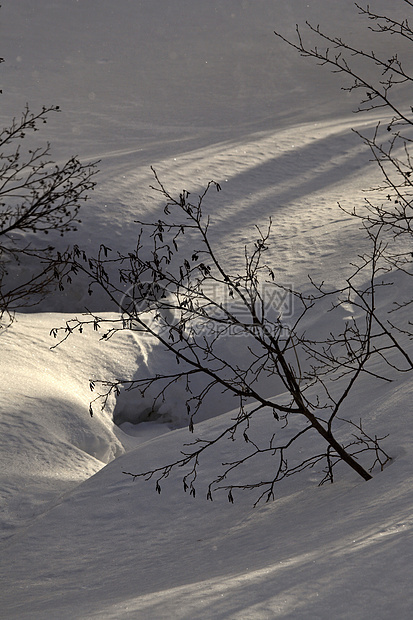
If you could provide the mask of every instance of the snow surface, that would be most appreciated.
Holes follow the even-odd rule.
[[[310,471],[280,483],[276,501],[253,508],[254,497],[239,492],[233,505],[218,494],[213,503],[206,502],[204,490],[220,462],[243,448],[242,442],[225,443],[203,459],[196,499],[183,493],[180,472],[171,475],[158,496],[152,482],[134,481],[123,474],[172,459],[188,439],[182,395],[177,388],[158,420],[133,424],[140,415],[133,393],[110,401],[106,410],[89,417],[89,379],[131,378],[166,369],[173,363],[152,339],[124,333],[102,344],[95,331],[73,336],[54,350],[50,330],[83,311],[87,296],[77,284],[30,313],[23,314],[1,335],[0,470],[0,617],[6,620],[79,619],[250,619],[411,618],[413,612],[412,571],[413,486],[411,405],[413,388],[409,376],[397,376],[391,385],[362,379],[349,399],[345,411],[361,417],[378,435],[390,433],[384,445],[394,461],[366,485],[343,466],[336,484],[317,488],[317,472]],[[272,216],[276,224],[270,258],[280,279],[299,287],[307,286],[307,275],[338,283],[364,241],[356,223],[337,208],[337,201],[353,206],[378,177],[365,149],[350,128],[369,129],[375,118],[350,114],[357,101],[340,90],[340,80],[296,55],[273,35],[274,28],[292,36],[296,22],[322,23],[331,32],[369,43],[369,35],[351,4],[336,0],[208,0],[117,0],[3,0],[1,12],[2,123],[6,124],[29,102],[33,109],[52,103],[60,105],[63,112],[51,117],[40,137],[50,140],[58,162],[76,153],[82,160],[101,159],[98,187],[82,213],[83,224],[73,241],[91,250],[101,242],[126,251],[136,238],[135,218],[154,218],[163,206],[150,189],[152,164],[169,189],[197,191],[212,178],[221,183],[224,192],[208,200],[213,241],[231,265],[240,264],[244,244],[254,237],[254,226]],[[195,433],[208,436],[217,433],[231,417],[229,402],[209,402]],[[255,422],[254,433],[267,434],[269,421],[263,413]],[[94,310],[103,314],[112,310],[104,298],[93,298]],[[261,476],[258,462],[247,474],[252,478]],[[400,0],[394,8],[400,15],[407,8]],[[124,420],[120,427],[113,425],[114,412]],[[380,11],[389,4],[382,0],[373,3]],[[388,39],[373,40],[386,51]],[[242,343],[232,344],[237,355]]]

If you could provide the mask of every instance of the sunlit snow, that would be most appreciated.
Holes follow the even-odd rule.
[[[224,494],[207,503],[204,492],[219,463],[241,448],[234,441],[215,448],[201,463],[197,498],[183,493],[180,472],[171,474],[158,496],[152,482],[134,481],[125,474],[173,459],[190,436],[187,429],[184,388],[176,387],[152,420],[133,391],[109,400],[107,408],[89,416],[89,379],[126,379],[167,370],[172,361],[154,339],[125,332],[102,343],[94,330],[72,336],[57,348],[49,332],[88,307],[104,315],[111,310],[102,294],[89,298],[80,281],[49,298],[30,313],[18,313],[14,324],[1,332],[0,467],[0,617],[6,620],[217,619],[233,620],[411,618],[413,612],[412,573],[413,486],[411,405],[413,389],[409,375],[397,376],[391,384],[362,379],[349,398],[345,410],[360,417],[382,436],[393,461],[366,484],[343,466],[334,485],[317,486],[319,479],[312,469],[280,483],[276,500],[253,508],[254,498],[245,491],[230,505]],[[234,267],[242,263],[244,245],[254,238],[254,226],[273,218],[273,235],[268,257],[280,281],[302,289],[313,278],[335,284],[351,271],[349,264],[365,239],[356,222],[336,205],[349,207],[362,201],[365,192],[380,178],[362,141],[350,130],[374,127],[377,117],[352,114],[358,99],[340,90],[341,78],[297,55],[272,34],[275,29],[293,37],[296,22],[322,23],[329,32],[369,45],[376,41],[352,3],[341,0],[117,0],[3,0],[0,11],[1,99],[1,121],[5,127],[29,103],[33,110],[54,103],[62,108],[35,137],[42,143],[49,139],[57,162],[76,154],[82,161],[100,159],[98,185],[82,212],[82,227],[64,240],[93,251],[101,242],[126,252],[136,240],[136,219],[155,220],[164,205],[151,189],[153,165],[169,190],[201,191],[211,178],[221,184],[223,192],[207,198],[206,207],[211,217],[211,237],[219,253]],[[231,419],[231,399],[221,398],[202,409],[197,433],[214,434]],[[403,2],[395,2],[397,15],[412,12]],[[258,418],[255,433],[266,433],[265,419]],[[231,343],[233,355],[243,354],[241,343]],[[389,9],[388,1],[374,2],[379,10]],[[250,475],[260,475],[258,463]]]

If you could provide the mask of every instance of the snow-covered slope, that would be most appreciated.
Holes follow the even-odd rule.
[[[219,493],[212,504],[204,499],[205,485],[214,475],[218,463],[244,447],[242,441],[223,445],[202,463],[197,498],[183,494],[180,473],[171,475],[157,495],[152,482],[135,481],[123,474],[174,457],[188,438],[178,389],[165,409],[166,419],[118,428],[112,421],[113,410],[133,417],[134,394],[110,401],[107,409],[89,417],[89,379],[127,378],[168,367],[168,356],[152,341],[125,333],[102,344],[95,332],[72,336],[56,350],[49,331],[83,309],[87,296],[78,282],[30,314],[22,314],[0,337],[1,378],[0,434],[0,617],[7,619],[175,619],[370,618],[411,618],[413,602],[409,579],[412,568],[412,427],[410,419],[411,388],[409,376],[397,376],[392,384],[361,381],[346,405],[348,414],[360,416],[377,435],[390,433],[384,444],[394,461],[366,485],[343,467],[335,485],[318,488],[319,475],[313,470],[279,484],[277,501],[252,509],[254,497],[240,493],[232,506]],[[334,0],[214,0],[206,2],[187,0],[41,0],[3,0],[0,16],[2,115],[3,125],[28,102],[34,109],[53,102],[63,108],[44,128],[43,139],[51,141],[56,158],[101,159],[97,190],[83,210],[83,227],[72,240],[89,250],[100,242],[127,251],[136,239],[135,219],[156,217],[162,205],[150,189],[152,164],[169,189],[198,191],[213,177],[224,189],[207,203],[213,241],[234,269],[257,225],[271,216],[276,224],[269,258],[282,281],[306,287],[307,274],[335,283],[342,277],[364,240],[361,231],[336,205],[357,203],[378,177],[362,144],[350,130],[374,125],[375,118],[350,115],[356,100],[341,92],[339,79],[297,56],[272,34],[275,29],[292,36],[296,22],[322,23],[333,33],[371,42],[351,3]],[[230,417],[225,400],[207,406],[196,433],[215,434]],[[102,296],[87,300],[99,314],[113,310]],[[259,418],[255,432],[266,434],[268,421]],[[388,8],[388,1],[374,2],[379,11]],[[395,9],[402,15],[406,3],[398,2]],[[389,46],[388,40],[378,38],[377,46]]]
[[[88,421],[79,403],[68,400],[77,387],[64,395],[44,385],[31,410],[18,398],[14,411],[17,425],[6,432],[8,438],[16,437],[16,450],[32,463],[11,491],[20,510],[25,511],[26,521],[23,525],[16,510],[14,527],[21,527],[2,544],[0,571],[2,586],[0,604],[5,618],[42,618],[48,615],[64,619],[75,618],[289,618],[330,617],[333,606],[335,618],[367,618],[373,609],[376,618],[408,618],[413,604],[410,586],[412,518],[412,433],[409,416],[412,388],[408,377],[391,385],[374,384],[374,392],[362,381],[347,404],[346,414],[359,416],[379,434],[391,432],[385,444],[394,461],[368,483],[356,480],[351,472],[342,467],[335,485],[316,487],[320,471],[308,472],[279,484],[276,501],[252,509],[253,495],[238,493],[232,505],[218,493],[213,503],[205,501],[205,489],[222,460],[230,460],[246,444],[228,441],[202,461],[195,499],[183,493],[180,470],[163,483],[160,496],[155,491],[153,482],[135,481],[121,472],[136,471],[172,460],[189,437],[187,429],[174,430],[154,439],[144,427],[136,440],[143,443],[104,467],[75,490],[68,489],[97,470],[96,459],[84,453],[97,448],[91,433],[94,423],[96,436],[107,446],[109,428],[100,415]],[[195,434],[206,437],[216,433],[232,418],[229,413],[199,424]],[[53,505],[29,506],[24,486],[33,485],[32,494],[42,503],[58,491],[67,495],[54,498]],[[55,394],[55,410],[42,428],[34,428],[31,419],[34,414],[38,426],[48,410],[47,393]],[[95,366],[109,374],[108,362],[116,356],[110,348]],[[65,384],[68,380],[65,354],[54,366]],[[256,433],[268,434],[269,420],[256,420]],[[31,350],[42,350],[48,343],[32,336]],[[40,450],[54,432],[47,451],[49,463],[43,462]],[[263,474],[256,464],[247,472],[251,480]],[[15,480],[6,462],[2,472],[9,472],[10,486]],[[90,339],[87,347],[94,355],[98,352]],[[83,436],[83,447],[76,441],[75,434]],[[12,455],[11,448],[4,447],[5,455]],[[120,350],[124,361],[127,347]],[[27,358],[20,366],[30,367]],[[37,480],[43,474],[43,487]]]

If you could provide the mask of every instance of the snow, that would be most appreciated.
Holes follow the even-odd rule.
[[[191,436],[185,427],[184,392],[177,387],[152,422],[134,391],[110,400],[106,409],[89,416],[89,379],[127,379],[169,369],[172,362],[152,338],[124,332],[103,343],[93,330],[72,336],[56,349],[49,331],[82,312],[86,303],[107,318],[113,310],[99,294],[91,300],[77,283],[28,313],[18,313],[14,324],[1,332],[0,473],[0,617],[10,620],[75,619],[250,619],[411,618],[413,607],[410,573],[413,567],[412,516],[413,486],[411,404],[413,390],[409,375],[396,375],[392,384],[362,379],[346,403],[345,413],[359,417],[379,435],[389,435],[383,444],[393,460],[367,484],[342,465],[334,485],[318,486],[317,471],[309,470],[279,483],[276,500],[253,507],[253,494],[238,492],[233,505],[219,492],[212,503],[205,500],[206,488],[221,463],[245,448],[242,441],[223,443],[204,456],[195,499],[182,491],[182,472],[172,473],[157,495],[153,484],[124,475],[173,460]],[[272,216],[276,226],[269,256],[280,279],[299,288],[308,286],[308,276],[334,284],[342,279],[364,239],[355,222],[336,206],[338,201],[348,207],[363,201],[363,192],[380,178],[365,148],[351,129],[369,130],[376,118],[350,114],[357,100],[340,91],[340,80],[296,55],[273,35],[274,28],[291,37],[297,22],[321,23],[331,32],[370,43],[355,8],[338,0],[252,1],[126,0],[42,0],[3,0],[1,14],[2,121],[4,125],[29,102],[32,109],[54,103],[63,111],[52,117],[39,138],[50,141],[58,162],[76,153],[82,160],[101,159],[97,188],[82,213],[83,225],[69,240],[92,250],[101,242],[126,251],[136,239],[135,220],[156,218],[163,205],[150,189],[152,164],[168,189],[198,191],[213,177],[224,190],[207,201],[215,247],[234,268],[241,262],[244,244],[254,237],[254,227]],[[195,434],[213,437],[231,419],[231,400],[217,398],[205,406]],[[269,416],[263,411],[254,424],[256,436],[268,434]],[[259,461],[241,476],[256,480],[268,463]],[[326,329],[326,316],[313,318],[312,329]],[[242,354],[242,343],[231,343],[233,355]],[[381,11],[389,4],[382,0],[373,3]],[[400,2],[395,9],[402,15],[406,7]],[[385,50],[389,40],[377,39]]]

